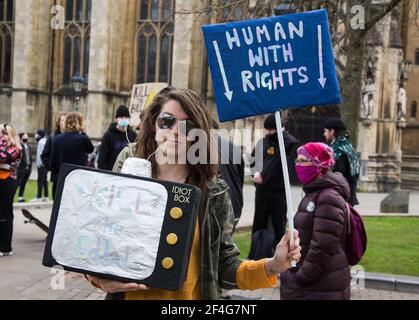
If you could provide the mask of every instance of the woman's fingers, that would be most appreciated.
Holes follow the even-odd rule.
[[[290,239],[291,234],[290,229],[287,228],[285,234],[282,239],[284,241],[289,241]],[[299,244],[299,234],[298,230],[294,229],[294,244],[297,239]]]
[[[289,260],[298,262],[301,258],[301,253],[297,253],[299,254],[292,255],[289,259]]]
[[[289,252],[288,257],[291,261],[292,260],[298,261],[301,257],[301,248],[299,245],[296,249]]]
[[[292,250],[288,253],[288,257],[294,256],[301,253],[301,246],[298,246],[298,247],[293,250]]]
[[[99,280],[99,278],[89,275],[86,275],[87,279],[92,282],[98,282]]]
[[[150,289],[146,285],[134,283],[123,283],[121,282],[104,279],[98,278],[93,276],[87,275],[88,280],[95,283],[99,284],[102,289],[106,292],[110,293],[123,292],[127,292],[146,291]]]
[[[300,244],[300,239],[301,238],[298,237],[294,238],[293,246],[292,244],[290,251],[291,249],[291,251],[293,250],[299,246]]]
[[[285,234],[281,240],[282,243],[287,243],[290,239],[290,230],[288,229],[286,229],[286,233]]]
[[[127,283],[129,284],[124,284],[121,289],[123,289],[124,292],[128,292],[145,291],[150,289],[146,286],[141,284],[131,283]]]

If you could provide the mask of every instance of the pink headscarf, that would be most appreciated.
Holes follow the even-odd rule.
[[[308,143],[301,147],[297,150],[297,154],[305,157],[313,163],[313,165],[317,166],[322,173],[328,169],[332,169],[335,163],[334,154],[333,150],[327,145],[323,143],[313,142],[312,143]]]

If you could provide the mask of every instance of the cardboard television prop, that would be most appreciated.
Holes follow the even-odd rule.
[[[43,265],[49,267],[60,265],[66,270],[124,282],[142,283],[151,287],[170,290],[178,290],[185,281],[196,223],[200,194],[200,190],[194,186],[155,180],[66,164],[61,168],[55,202],[54,203],[43,261]]]

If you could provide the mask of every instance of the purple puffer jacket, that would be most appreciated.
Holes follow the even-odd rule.
[[[296,267],[281,274],[281,299],[286,300],[302,299],[309,300],[350,300],[350,285],[351,277],[347,259],[344,251],[348,222],[348,214],[345,200],[349,200],[350,190],[348,183],[340,173],[328,173],[309,185],[304,186],[305,196],[301,202],[294,220],[295,227],[299,232],[302,250],[302,257]]]

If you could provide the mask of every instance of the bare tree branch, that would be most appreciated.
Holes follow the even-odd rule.
[[[385,16],[390,12],[399,4],[403,2],[405,0],[391,0],[391,2],[381,7],[382,11],[378,13],[370,19],[365,23],[365,28],[362,33],[366,33],[373,27]]]

